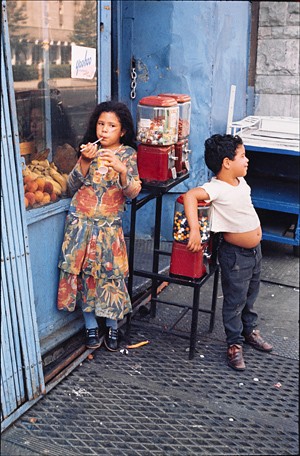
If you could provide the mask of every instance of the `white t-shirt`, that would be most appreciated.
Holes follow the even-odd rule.
[[[209,194],[210,198],[208,201],[212,203],[211,212],[211,230],[214,232],[220,232],[241,233],[253,230],[260,226],[260,221],[252,203],[251,196],[251,189],[243,177],[239,177],[239,186],[233,186],[225,182],[213,177],[211,181],[200,186]]]

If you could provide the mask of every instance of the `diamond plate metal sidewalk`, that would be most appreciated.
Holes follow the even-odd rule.
[[[190,311],[178,322],[182,309],[166,305],[157,305],[157,317],[150,319],[142,305],[132,320],[131,343],[149,339],[148,344],[140,348],[129,350],[127,355],[121,352],[109,353],[102,347],[93,352],[93,358],[85,360],[13,425],[2,434],[1,456],[61,455],[136,456],[290,455],[298,455],[298,432],[299,342],[298,324],[299,316],[299,290],[296,285],[298,260],[286,252],[285,265],[288,264],[289,284],[282,285],[274,274],[269,282],[270,273],[266,270],[279,262],[271,251],[267,255],[268,262],[257,305],[259,316],[259,326],[265,338],[274,344],[273,353],[261,353],[245,345],[246,371],[237,373],[226,365],[226,347],[221,312],[222,293],[219,287],[215,328],[212,333],[208,332],[208,315],[199,313],[197,352],[193,360],[188,360]],[[177,285],[169,285],[161,293],[164,299],[180,299],[185,303],[189,303],[191,290]],[[203,305],[210,306],[210,290],[208,282],[200,292]],[[283,279],[283,270],[278,268]]]

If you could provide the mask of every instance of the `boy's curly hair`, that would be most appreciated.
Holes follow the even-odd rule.
[[[227,156],[230,160],[234,160],[238,146],[243,144],[242,140],[239,136],[235,136],[228,134],[221,135],[219,134],[215,134],[206,140],[204,144],[205,146],[205,162],[208,168],[213,171],[215,175],[221,170],[223,161]]]

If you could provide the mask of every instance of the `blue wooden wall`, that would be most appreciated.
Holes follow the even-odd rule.
[[[203,184],[208,177],[208,172],[204,162],[204,140],[215,133],[225,133],[226,127],[231,85],[236,85],[236,97],[234,111],[234,121],[247,116],[246,104],[249,40],[251,17],[250,1],[178,1],[132,1],[120,2],[121,11],[120,15],[121,21],[118,31],[119,49],[119,98],[129,104],[135,117],[138,100],[145,96],[158,94],[163,92],[188,93],[192,99],[190,146],[192,150],[190,178],[174,190],[178,192],[186,192],[189,188]],[[149,204],[139,211],[136,236],[146,237],[152,234],[154,218],[153,205]],[[171,194],[164,197],[164,214],[162,238],[172,241],[172,225],[175,195]],[[135,57],[138,77],[137,82],[136,99],[129,103],[130,85],[130,58]],[[125,233],[129,226],[129,217],[125,215]]]

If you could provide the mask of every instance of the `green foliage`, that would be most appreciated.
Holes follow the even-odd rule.
[[[74,33],[70,36],[70,40],[76,44],[82,46],[96,48],[97,42],[96,24],[97,22],[97,6],[95,1],[86,0],[84,4],[74,25]]]
[[[27,37],[27,33],[21,33],[22,27],[25,24],[28,17],[25,11],[26,5],[22,3],[21,6],[17,6],[17,1],[13,0],[9,0],[6,4],[7,4],[7,12],[9,28],[10,38],[12,42],[16,42],[20,39],[24,39]]]
[[[61,65],[50,65],[50,78],[70,78],[71,76],[71,66],[68,64],[63,64]]]
[[[22,2],[21,6],[17,6],[17,1],[10,0],[6,2],[7,7],[8,25],[9,30],[10,42],[11,46],[14,50],[16,55],[22,54],[26,54],[27,46],[26,41],[28,34],[24,32],[23,25],[27,22],[28,17],[25,11],[26,5]]]
[[[30,66],[23,64],[21,65],[13,65],[12,69],[13,71],[13,77],[15,82],[20,81],[26,81],[38,79],[38,71],[36,65],[34,66]]]
[[[38,80],[38,72],[37,65],[21,65],[15,65],[12,67],[14,80],[15,82],[20,81]],[[64,64],[62,65],[50,65],[50,78],[54,79],[55,78],[71,78],[71,68],[69,64]]]

